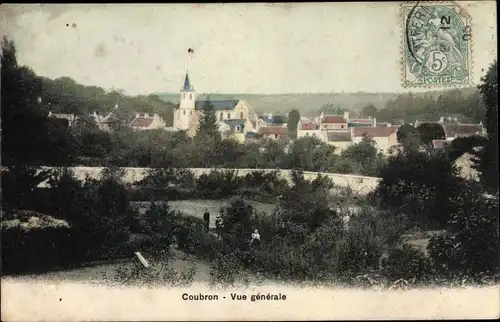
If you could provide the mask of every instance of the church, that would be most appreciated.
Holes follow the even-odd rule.
[[[245,133],[253,131],[253,125],[250,119],[250,107],[244,100],[210,100],[215,109],[220,131],[224,137],[233,137],[239,141],[243,142],[245,138]],[[174,113],[174,128],[181,131],[186,131],[191,136],[195,136],[200,115],[205,101],[197,100],[197,94],[190,81],[188,73],[186,73],[184,83],[180,95],[180,102],[178,107]]]

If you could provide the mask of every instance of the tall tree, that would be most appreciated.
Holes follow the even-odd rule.
[[[202,111],[199,118],[199,122],[196,135],[197,139],[211,138],[216,139],[220,139],[221,135],[218,129],[217,119],[214,105],[210,100],[206,100],[202,108]]]
[[[47,118],[49,109],[42,96],[42,80],[31,69],[25,66],[20,66],[17,61],[15,44],[5,36],[2,41],[1,90],[1,111],[2,129],[1,133],[2,149],[2,162],[7,165],[25,165],[29,164],[46,165],[65,165],[69,163],[74,143],[71,136],[67,132],[64,126],[52,118]]]
[[[440,124],[434,123],[421,123],[417,128],[417,129],[419,133],[421,142],[426,145],[429,146],[431,145],[433,140],[442,140],[446,138],[446,136],[445,132],[443,128]]]
[[[370,104],[366,106],[362,109],[362,115],[365,117],[376,117],[378,111],[376,107],[372,104]]]
[[[297,109],[293,109],[289,112],[288,116],[287,125],[287,131],[290,138],[295,139],[297,136],[297,131],[298,123],[300,120],[300,114],[298,110]]]
[[[482,83],[479,87],[486,109],[485,117],[486,121],[486,128],[488,139],[484,147],[479,156],[480,158],[477,167],[481,174],[482,180],[487,188],[492,191],[498,191],[498,180],[499,176],[498,169],[498,92],[497,61],[495,60],[490,66],[485,76],[481,78]]]

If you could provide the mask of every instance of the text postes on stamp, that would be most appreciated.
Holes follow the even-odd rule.
[[[471,19],[465,11],[453,2],[414,2],[402,4],[403,34],[403,87],[422,87],[437,86],[441,87],[452,86],[465,86],[472,85],[471,28]]]

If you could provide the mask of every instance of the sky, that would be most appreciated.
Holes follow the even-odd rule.
[[[187,69],[196,90],[201,93],[254,93],[258,94],[344,92],[404,92],[409,90],[401,86],[401,38],[403,30],[399,5],[395,2],[380,3],[350,3],[226,4],[100,4],[22,5],[8,4],[0,6],[1,30],[16,42],[19,63],[31,66],[37,74],[52,78],[68,76],[85,85],[95,85],[110,89],[121,89],[130,95],[180,91]],[[494,1],[459,2],[472,18],[474,78],[476,84],[496,56],[496,6]],[[194,54],[188,54],[188,48],[194,49]]]

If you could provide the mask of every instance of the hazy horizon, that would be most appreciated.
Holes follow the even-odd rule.
[[[47,5],[5,4],[1,6],[2,29],[16,44],[19,64],[31,66],[38,75],[53,78],[67,76],[84,85],[93,85],[109,89],[123,89],[127,95],[158,93],[175,93],[180,90],[187,70],[197,92],[206,94],[251,95],[326,94],[358,93],[375,94],[432,91],[437,89],[407,89],[401,86],[401,29],[399,3],[344,3],[244,4],[129,4],[87,5],[83,4]],[[474,48],[473,52],[474,68],[473,75],[476,85],[496,56],[496,7],[493,1],[459,2],[473,17],[481,16],[481,24],[473,23]],[[195,50],[193,55],[188,54],[189,47]]]

